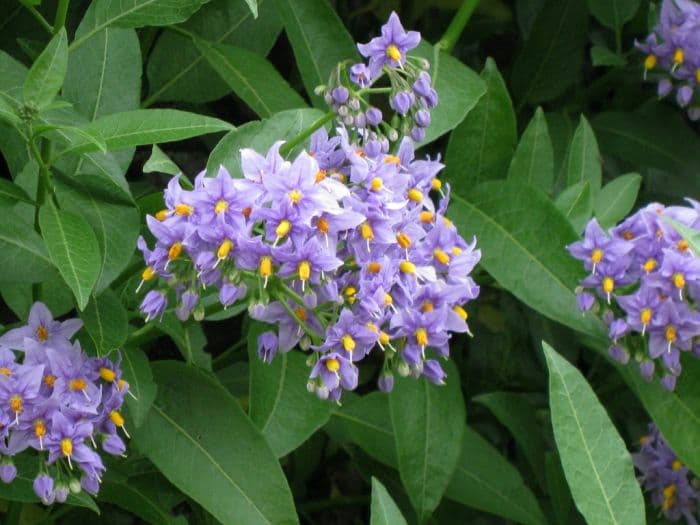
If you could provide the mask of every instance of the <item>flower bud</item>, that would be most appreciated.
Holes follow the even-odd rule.
[[[15,478],[17,474],[17,470],[15,466],[11,461],[7,461],[0,464],[0,480],[7,484],[11,483]]]
[[[33,489],[36,495],[37,495],[44,505],[51,505],[54,501],[55,496],[54,493],[54,480],[48,474],[40,474],[35,479],[33,483]]]
[[[343,86],[338,86],[331,91],[331,96],[333,101],[337,104],[344,104],[348,101],[349,93],[348,89]]]
[[[358,111],[360,108],[360,103],[359,99],[355,98],[352,98],[348,103],[349,108],[353,111]]]
[[[407,377],[410,373],[410,368],[408,364],[404,361],[400,361],[398,364],[396,369],[398,373],[401,377]]]
[[[56,502],[60,503],[64,503],[69,495],[69,490],[68,486],[64,483],[59,483],[56,487],[54,491],[54,497]]]
[[[68,485],[69,489],[71,493],[76,494],[80,493],[82,491],[82,487],[81,486],[80,481],[75,478],[71,478]]]
[[[382,111],[375,107],[371,107],[365,112],[365,116],[368,123],[373,126],[376,126],[380,124],[382,120]]]
[[[394,378],[392,372],[385,372],[379,377],[378,382],[378,387],[381,391],[386,392],[392,392],[394,385]]]
[[[428,127],[431,122],[431,117],[430,112],[424,109],[422,109],[417,111],[415,115],[414,120],[417,126],[422,127]]]
[[[319,96],[323,95],[326,89],[326,86],[324,85],[317,85],[314,89],[314,94],[318,96]]]
[[[413,140],[417,142],[422,142],[425,138],[425,129],[420,127],[413,127],[410,134]]]

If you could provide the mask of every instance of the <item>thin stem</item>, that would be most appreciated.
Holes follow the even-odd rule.
[[[60,29],[64,27],[65,23],[70,0],[59,0],[57,7],[55,16],[54,20],[53,33],[56,34]]]
[[[39,23],[49,34],[53,34],[53,29],[51,25],[35,7],[28,5],[24,5],[28,10]]]
[[[447,29],[436,45],[447,52],[450,53],[454,47],[480,0],[464,0],[461,6],[455,15]]]
[[[245,337],[232,345],[212,360],[212,366],[216,367],[216,366],[221,364],[225,360],[242,347],[246,345],[247,341]]]
[[[317,130],[333,119],[336,113],[330,111],[310,125],[311,126],[289,141],[284,144],[280,149],[280,154],[284,156],[290,152],[295,147],[313,134]]]
[[[294,310],[290,307],[286,300],[286,297],[281,297],[279,301],[293,319],[295,319],[298,324],[302,329],[312,340],[317,346],[321,341],[321,337],[312,330],[306,326],[302,320],[298,316]]]

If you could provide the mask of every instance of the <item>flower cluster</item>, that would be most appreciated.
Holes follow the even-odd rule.
[[[385,140],[396,141],[401,134],[409,136],[420,143],[425,137],[425,130],[431,123],[431,109],[437,106],[438,94],[433,88],[427,61],[421,58],[409,56],[407,52],[417,47],[420,41],[420,33],[413,31],[405,31],[396,13],[392,12],[387,23],[381,29],[381,35],[364,44],[357,45],[361,55],[368,59],[368,64],[361,62],[347,66],[343,63],[331,75],[327,86],[319,86],[318,94],[323,93],[326,101],[337,114],[341,123],[358,129],[365,137],[380,141],[384,152],[388,151],[389,144]],[[371,94],[388,94],[389,106],[395,113],[394,119],[385,119],[381,110],[368,102]],[[385,77],[388,81],[388,87],[377,87]]]
[[[127,448],[117,432],[120,428],[126,434],[120,409],[130,385],[121,378],[120,365],[107,358],[92,358],[85,355],[78,342],[71,343],[70,338],[83,326],[80,320],[55,321],[46,306],[36,302],[30,310],[28,325],[10,330],[0,338],[0,480],[10,484],[18,474],[12,457],[32,449],[41,457],[40,471],[34,482],[34,490],[44,504],[65,501],[70,491],[78,492],[82,488],[96,495],[105,467],[98,451],[98,444],[105,453],[121,456]],[[15,350],[24,355],[20,360]]]
[[[649,71],[659,71],[658,90],[659,97],[664,97],[676,90],[676,103],[683,108],[688,108],[688,115],[693,120],[700,120],[700,105],[697,100],[693,101],[695,91],[700,81],[700,4],[692,0],[663,0],[659,22],[643,43],[635,42],[636,47],[647,55],[644,62],[645,77]]]
[[[645,491],[651,493],[652,500],[654,507],[660,507],[665,517],[674,522],[684,517],[689,525],[697,525],[696,519],[700,495],[697,488],[697,481],[691,472],[677,457],[656,426],[652,422],[649,426],[649,433],[640,439],[641,447],[639,452],[632,455],[634,464],[641,474],[639,480]]]
[[[609,335],[613,343],[609,350],[612,357],[623,363],[628,363],[631,351],[639,365],[641,374],[647,379],[652,379],[657,363],[661,369],[661,385],[672,391],[681,372],[680,352],[699,354],[700,318],[696,302],[700,297],[700,259],[695,257],[688,243],[673,226],[673,221],[696,230],[700,228],[700,204],[689,199],[691,206],[674,206],[668,207],[655,203],[640,210],[606,233],[593,218],[586,227],[584,239],[569,246],[570,254],[583,262],[585,269],[591,273],[582,281],[578,296],[580,310],[587,311],[599,305],[591,291],[595,291],[606,307],[603,318],[609,326]]]
[[[146,221],[156,243],[152,251],[143,238],[138,241],[146,262],[142,283],[161,278],[144,298],[141,308],[149,320],[162,314],[173,295],[179,319],[204,316],[200,298],[206,287],[218,290],[219,301],[225,308],[235,303],[246,304],[251,318],[277,326],[276,331],[262,333],[258,342],[260,357],[266,361],[297,346],[310,353],[308,389],[324,399],[338,400],[343,390],[353,390],[358,382],[358,363],[374,350],[383,354],[384,364],[378,382],[383,391],[393,388],[393,368],[403,375],[423,376],[439,384],[446,375],[435,357],[448,358],[451,332],[469,332],[464,304],[478,295],[479,289],[469,275],[481,256],[474,241],[467,243],[445,216],[450,190],[436,177],[443,167],[439,160],[415,160],[413,140],[405,136],[389,154],[389,144],[360,128],[341,125],[331,137],[323,127],[311,136],[310,146],[290,161],[284,159],[282,141],[275,144],[264,156],[250,149],[241,150],[242,179],[232,179],[223,167],[213,179],[198,175],[192,191],[183,190],[175,177],[165,192],[166,208]],[[409,69],[405,52],[418,43],[418,34],[404,33],[395,14],[383,29],[381,58],[375,40],[360,48],[372,58],[364,77],[368,83],[382,70],[399,68],[404,76]],[[331,95],[334,104],[347,99],[336,90]]]

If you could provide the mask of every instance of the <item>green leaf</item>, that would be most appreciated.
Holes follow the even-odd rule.
[[[476,105],[450,135],[446,156],[447,171],[445,177],[455,185],[465,188],[470,188],[483,181],[505,177],[517,138],[515,116],[507,89],[494,61],[489,58],[480,76],[487,86],[486,94],[478,100]]]
[[[250,9],[252,13],[254,18],[258,18],[258,4],[257,0],[245,0],[246,3]]]
[[[88,333],[94,342],[100,357],[122,346],[128,335],[128,324],[127,313],[116,294],[109,288],[103,291],[99,296],[92,296],[85,309],[80,316]]]
[[[307,109],[290,110],[278,113],[271,118],[261,122],[257,121],[249,122],[225,135],[212,151],[207,164],[207,176],[213,176],[218,172],[219,166],[224,166],[234,178],[242,178],[242,170],[240,164],[240,149],[245,148],[250,148],[264,155],[271,146],[282,137],[293,138],[325,114],[319,110],[307,108]]]
[[[205,370],[211,370],[211,355],[203,350],[207,340],[199,323],[183,323],[177,319],[173,313],[166,313],[156,324],[159,330],[168,335],[176,345],[184,358],[187,362],[195,365]]]
[[[100,118],[87,125],[86,130],[100,133],[104,139],[108,149],[112,150],[132,146],[147,145],[182,140],[193,137],[206,134],[233,130],[234,126],[219,119],[173,109],[140,109],[108,115]]]
[[[603,187],[594,203],[594,209],[597,220],[604,229],[614,226],[617,222],[623,219],[632,209],[636,201],[642,179],[640,175],[635,173],[630,173],[616,178]]]
[[[581,182],[588,181],[590,185],[591,192],[594,198],[596,198],[602,183],[602,172],[600,155],[595,135],[590,125],[584,116],[581,114],[580,122],[575,132],[570,145],[568,153],[567,180],[567,185],[572,186]]]
[[[575,329],[605,337],[605,332],[601,322],[591,316],[583,317],[576,306],[574,290],[581,277],[581,266],[565,251],[565,246],[577,240],[577,236],[568,222],[544,194],[526,185],[512,181],[493,181],[481,185],[472,192],[468,201],[454,194],[451,204],[451,216],[461,233],[467,238],[476,235],[482,252],[481,265],[504,287],[526,304],[549,318]]]
[[[133,396],[129,395],[125,396],[125,401],[131,421],[136,428],[140,427],[145,420],[150,410],[156,396],[157,388],[153,378],[149,360],[144,352],[135,348],[126,348],[121,352],[123,377],[129,384],[129,391]]]
[[[551,416],[555,439],[561,458],[563,469],[577,507],[589,523],[645,524],[644,505],[641,491],[634,474],[631,457],[611,420],[581,373],[543,341],[543,348],[550,376],[549,383]]]
[[[65,28],[61,28],[52,39],[33,64],[26,76],[23,88],[23,94],[24,102],[33,104],[42,109],[49,105],[61,88],[66,73],[68,60],[67,39]]]
[[[147,523],[154,525],[174,525],[176,519],[159,501],[160,494],[159,487],[153,486],[152,480],[139,476],[121,481],[114,481],[107,476],[100,487],[99,497],[101,501],[114,504],[136,515]]]
[[[464,505],[492,513],[528,525],[540,525],[546,523],[536,499],[524,482],[519,472],[487,441],[471,428],[466,425],[461,446],[461,453],[458,465],[446,493],[447,497]]]
[[[572,518],[571,514],[573,506],[573,502],[560,461],[559,455],[555,452],[548,451],[545,455],[545,475],[547,482],[547,488],[558,525],[568,525]]]
[[[353,39],[346,30],[337,14],[326,0],[274,0],[277,12],[282,20],[294,54],[306,90],[314,106],[326,107],[324,99],[314,93],[315,86],[327,84],[331,74],[336,68],[338,63],[348,59],[355,59],[358,55]]]
[[[486,92],[486,83],[472,70],[440,48],[423,41],[411,54],[427,59],[431,65],[430,71],[433,81],[433,86],[439,94],[439,103],[431,112],[431,124],[426,130],[426,136],[421,145],[428,144],[459,125],[476,105]]]
[[[291,494],[283,473],[272,451],[233,398],[220,384],[207,373],[179,362],[155,362],[153,370],[158,388],[158,395],[144,424],[133,432],[133,440],[140,449],[172,483],[223,523],[270,524],[298,523]]]
[[[394,429],[399,471],[402,482],[420,520],[425,521],[432,513],[439,503],[455,470],[459,456],[461,436],[464,430],[465,410],[460,386],[459,373],[452,363],[448,361],[446,384],[438,387],[424,378],[398,378],[393,391],[389,395],[392,425]]]
[[[196,38],[196,45],[212,67],[237,95],[261,117],[269,117],[280,111],[307,106],[300,96],[265,58],[244,49],[222,44],[213,44]]]
[[[523,133],[509,167],[508,178],[528,183],[547,193],[551,193],[554,183],[554,168],[553,149],[543,111],[539,106],[532,119]]]
[[[16,111],[16,106],[11,102],[7,96],[0,92],[0,120],[3,120],[13,125],[19,123],[19,117]]]
[[[23,189],[7,179],[0,178],[0,206],[4,207],[9,206],[13,206],[18,202],[23,202],[33,206],[36,204]]]
[[[406,520],[401,513],[398,507],[387,490],[376,477],[371,478],[372,489],[371,510],[370,525],[397,525],[406,524]]]
[[[165,26],[184,21],[209,0],[95,0],[94,5],[94,14],[90,18],[90,23],[85,27],[84,32],[72,42],[69,49],[72,52],[89,41],[92,36],[109,26],[132,28],[147,26]]]
[[[550,100],[560,95],[576,81],[584,62],[584,50],[587,38],[588,15],[584,0],[548,0],[537,16],[531,34],[522,51],[517,57],[513,66],[511,79],[513,92],[520,102],[538,103]]]
[[[634,17],[640,5],[640,0],[587,0],[590,11],[599,22],[607,27],[616,31],[620,31],[623,25]]]
[[[157,101],[181,101],[195,103],[203,103],[218,99],[229,92],[229,88],[210,67],[193,41],[193,35],[212,42],[228,44],[250,50],[262,56],[266,56],[281,31],[282,24],[275,10],[272,0],[258,0],[260,14],[256,21],[243,1],[213,0],[192,16],[187,22],[177,27],[188,35],[173,31],[166,31],[158,38],[150,55],[147,66],[149,96],[143,105],[148,106]]]
[[[249,328],[248,337],[248,350],[250,367],[249,410],[249,417],[266,439],[277,457],[282,457],[294,450],[327,422],[333,410],[333,404],[322,400],[307,391],[306,384],[310,370],[306,363],[306,356],[297,352],[279,353],[269,365],[257,357],[257,337],[270,326],[257,323]]]
[[[30,225],[25,222],[12,210],[4,210],[3,219],[0,223],[0,266],[3,270],[0,279],[4,281],[33,283],[42,281],[52,270],[53,266],[45,246],[41,238]]]
[[[591,59],[592,62],[595,67],[604,66],[623,66],[627,64],[627,61],[624,56],[619,55],[605,47],[597,46],[593,46],[590,51]]]
[[[577,183],[569,187],[558,196],[555,203],[562,215],[567,218],[576,232],[582,232],[593,211],[593,202],[591,194],[591,186],[590,181],[585,180]]]
[[[543,471],[543,466],[545,462],[545,452],[548,447],[543,434],[542,426],[537,417],[537,408],[526,395],[512,392],[492,392],[476,396],[473,400],[486,406],[509,431],[523,452],[539,482],[544,482]]]
[[[176,175],[182,173],[182,170],[160,149],[157,145],[153,145],[151,155],[142,168],[144,173],[150,173],[155,172],[164,173],[172,175]]]
[[[101,259],[100,272],[95,288],[95,293],[100,293],[126,268],[133,254],[140,227],[139,213],[133,205],[114,200],[110,185],[95,176],[80,176],[69,179],[55,177],[56,191],[59,201],[64,209],[77,211],[87,220],[95,234],[98,242]]]
[[[71,52],[67,73],[62,92],[65,99],[71,102],[76,111],[84,116],[90,121],[105,115],[138,108],[141,94],[141,82],[142,60],[138,38],[134,30],[111,27],[106,27],[94,33],[85,41],[86,45],[80,47]],[[94,28],[100,2],[92,2],[76,31],[76,38],[80,38]]]
[[[101,263],[100,259],[98,242],[89,224],[82,216],[66,211],[57,209],[50,201],[40,209],[39,216],[39,222],[42,236],[46,244],[50,258],[58,269],[61,275],[73,292],[80,310],[86,307],[93,288],[99,276]]]

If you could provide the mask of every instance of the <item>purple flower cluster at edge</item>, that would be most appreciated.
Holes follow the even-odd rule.
[[[605,233],[594,218],[588,223],[583,240],[572,244],[567,248],[573,256],[582,261],[589,274],[581,283],[582,288],[577,298],[579,307],[584,312],[604,304],[603,319],[609,327],[609,335],[612,341],[609,351],[611,356],[624,364],[633,355],[644,378],[650,380],[659,368],[662,387],[672,391],[681,372],[680,352],[700,354],[700,314],[697,310],[697,301],[700,297],[700,260],[693,253],[689,244],[672,225],[674,221],[694,230],[700,230],[700,203],[687,198],[690,206],[664,206],[657,203],[648,205]]]
[[[10,484],[18,473],[12,457],[34,450],[41,457],[40,471],[34,482],[34,490],[44,504],[66,501],[70,489],[78,492],[81,488],[96,495],[105,468],[98,450],[114,455],[123,455],[127,447],[117,432],[120,428],[126,435],[120,409],[130,385],[122,379],[118,359],[116,364],[108,358],[90,358],[82,351],[78,342],[72,343],[70,339],[83,326],[80,320],[55,321],[44,304],[37,302],[32,306],[27,325],[10,330],[0,337],[0,480]]]

